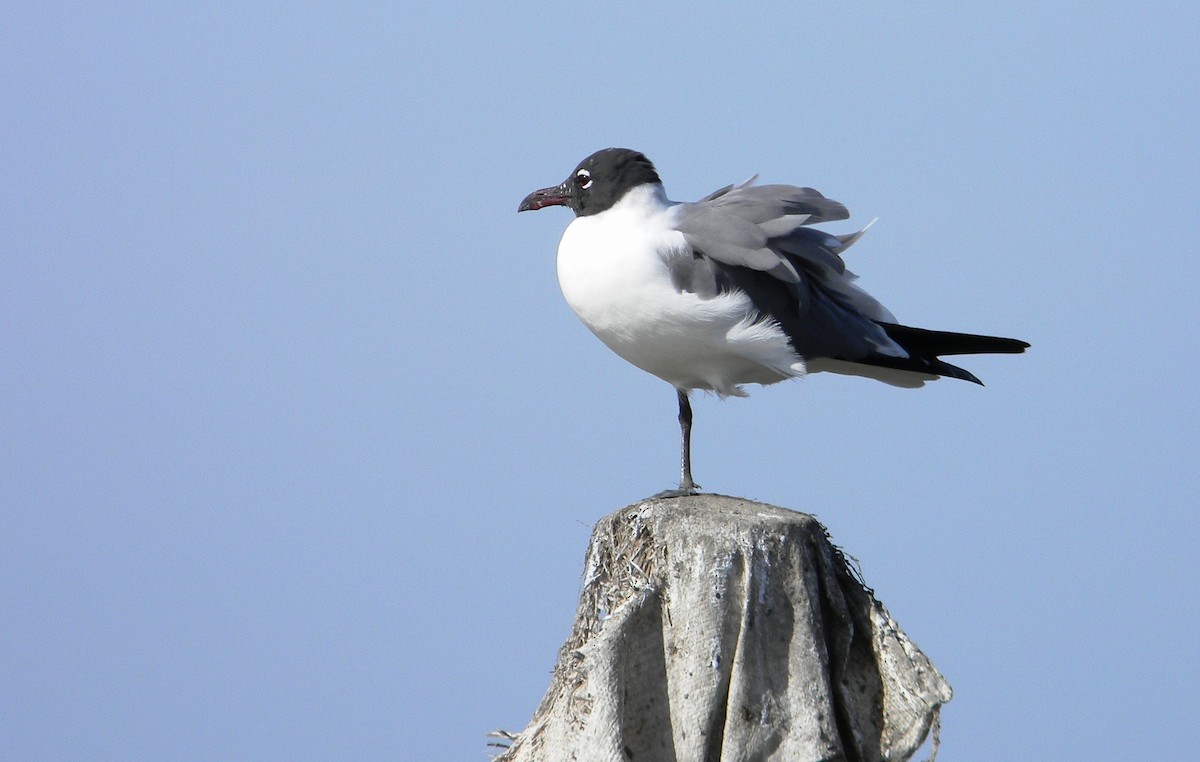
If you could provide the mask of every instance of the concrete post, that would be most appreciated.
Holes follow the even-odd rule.
[[[498,759],[504,762],[713,762],[835,760],[908,760],[920,747],[952,692],[949,685],[857,578],[815,517],[768,505],[714,494],[642,502],[608,515],[596,525],[588,548],[581,598],[573,631],[560,651],[549,689],[530,723]]]

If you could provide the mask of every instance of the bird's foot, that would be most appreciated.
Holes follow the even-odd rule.
[[[693,483],[688,485],[681,484],[679,488],[664,490],[651,496],[652,499],[664,499],[688,496],[700,494],[700,486]]]

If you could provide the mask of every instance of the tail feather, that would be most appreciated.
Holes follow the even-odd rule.
[[[922,329],[898,324],[879,323],[889,337],[913,354],[930,357],[963,354],[1015,353],[1021,353],[1030,346],[1027,342],[1015,339],[990,336]]]
[[[1021,353],[1030,346],[1026,341],[1008,338],[922,329],[892,323],[878,322],[889,337],[908,352],[909,358],[900,358],[877,354],[859,361],[865,364],[905,371],[956,378],[982,385],[981,381],[967,370],[943,361],[939,356],[945,355],[1004,353]]]

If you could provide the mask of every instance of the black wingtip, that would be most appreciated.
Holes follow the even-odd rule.
[[[892,323],[878,323],[891,338],[910,352],[918,355],[934,357],[946,355],[967,354],[1020,354],[1030,347],[1029,343],[1021,340],[1010,338],[924,329]]]
[[[963,368],[945,362],[936,358],[929,361],[930,371],[944,377],[949,377],[971,382],[984,387],[983,382],[971,372]]]
[[[983,382],[968,370],[941,360],[940,355],[979,354],[1012,354],[1023,353],[1031,344],[1022,340],[1008,338],[922,329],[896,324],[879,322],[879,324],[891,339],[904,348],[910,355],[904,359],[880,354],[858,361],[866,364],[959,379],[983,386]]]

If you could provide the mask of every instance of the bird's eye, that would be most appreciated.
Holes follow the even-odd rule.
[[[580,169],[576,174],[576,178],[579,184],[582,189],[588,189],[592,183],[592,179],[589,171],[585,169]]]

